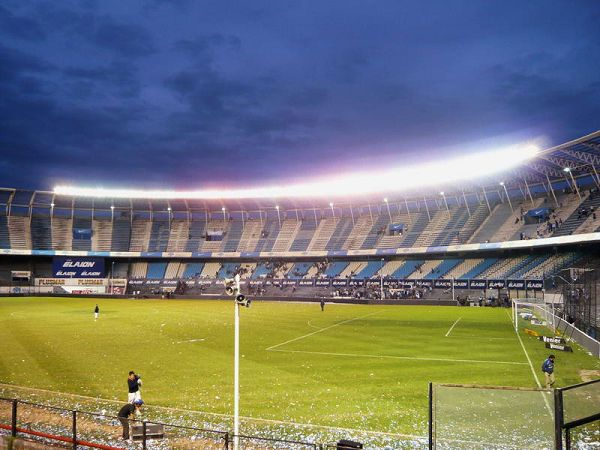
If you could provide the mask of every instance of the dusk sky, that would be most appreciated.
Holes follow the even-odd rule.
[[[563,1],[335,1],[113,1],[105,0],[32,2],[21,0],[2,0],[0,8],[0,187],[51,189],[57,184],[110,187],[191,189],[250,186],[312,178],[353,171],[399,166],[541,138],[548,147],[600,129],[600,0]]]

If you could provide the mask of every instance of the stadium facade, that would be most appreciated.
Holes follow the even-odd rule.
[[[493,298],[546,295],[554,292],[562,298],[582,271],[592,272],[599,266],[600,214],[600,131],[538,153],[536,157],[503,174],[471,182],[456,183],[397,194],[391,191],[385,199],[368,196],[336,199],[335,203],[315,198],[205,200],[190,199],[93,198],[11,188],[0,188],[0,288],[3,293],[34,292],[109,294],[140,294],[217,295],[223,291],[223,279],[239,272],[250,293],[282,299],[289,296],[351,298],[369,300],[400,298],[450,300],[463,296]],[[595,298],[588,298],[584,323],[597,336],[597,310]]]

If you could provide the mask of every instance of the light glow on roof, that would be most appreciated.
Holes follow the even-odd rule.
[[[416,189],[475,179],[501,173],[522,163],[536,156],[539,151],[538,147],[532,144],[525,144],[497,150],[474,154],[418,165],[386,169],[375,172],[347,174],[300,184],[280,185],[244,189],[187,191],[85,188],[70,186],[57,186],[54,190],[55,194],[62,195],[104,198],[176,199],[222,199],[275,198],[315,198],[349,196],[408,191]]]

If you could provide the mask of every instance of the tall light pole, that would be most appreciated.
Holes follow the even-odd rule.
[[[226,209],[224,206],[220,209],[222,209],[223,217],[223,221],[226,222]]]
[[[449,212],[449,209],[447,201],[445,196],[445,192],[443,191],[441,191],[440,194],[443,198],[445,206],[448,212]]]
[[[580,201],[581,201],[581,196],[578,187],[571,170],[569,167],[566,167],[562,170],[565,172],[569,174],[573,183],[575,189]]]
[[[280,229],[281,227],[281,222],[280,213],[280,209],[279,205],[276,205],[277,214],[279,226]]]
[[[331,201],[329,204],[329,205],[332,211],[333,218],[335,219],[335,216],[334,205]]]
[[[390,222],[390,223],[392,222],[392,218],[390,209],[389,204],[387,196],[385,199],[384,197],[384,201],[387,207],[388,214]]]
[[[383,278],[383,274],[384,258],[381,258],[380,278],[380,299],[383,300],[384,300],[384,295]]]
[[[502,186],[505,192],[509,205],[511,209],[511,211],[514,211],[509,195],[506,187],[504,182],[502,182],[498,183]]]
[[[111,212],[111,222],[115,221],[114,220],[114,209],[115,209],[114,205],[112,205],[110,206]]]
[[[240,275],[236,274],[233,279],[225,279],[226,293],[234,296],[234,450],[238,450],[239,446],[239,339],[240,335],[239,328],[239,308],[242,306],[250,307],[251,301],[244,296],[241,292],[240,283]]]

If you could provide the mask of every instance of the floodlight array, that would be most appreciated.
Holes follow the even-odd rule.
[[[485,177],[504,172],[536,156],[539,150],[535,145],[527,144],[482,153],[472,154],[446,160],[424,164],[370,172],[357,173],[327,178],[305,183],[242,189],[183,191],[92,188],[85,188],[70,186],[57,186],[54,190],[54,194],[63,195],[102,198],[182,199],[223,199],[274,198],[330,198],[406,191]]]

